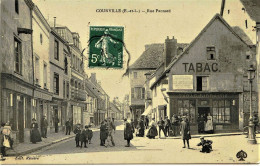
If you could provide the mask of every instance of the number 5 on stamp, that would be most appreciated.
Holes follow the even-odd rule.
[[[124,35],[124,29],[123,27],[111,26],[90,26],[89,51],[89,67],[94,68],[94,67],[115,68],[122,68],[123,66],[123,49],[124,45],[123,41]]]

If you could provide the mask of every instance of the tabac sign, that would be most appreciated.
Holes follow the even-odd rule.
[[[89,50],[89,67],[95,67],[116,68],[122,68],[123,60],[123,49],[124,45],[123,41],[124,35],[124,28],[122,27],[98,26],[90,26]]]
[[[185,72],[217,72],[219,71],[218,67],[218,63],[182,63],[183,67]]]

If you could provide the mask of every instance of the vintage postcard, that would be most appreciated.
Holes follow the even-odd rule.
[[[171,164],[258,164],[259,160],[260,129],[259,125],[260,51],[260,0],[254,0],[52,0],[0,0],[0,140],[1,146],[0,163],[4,165],[37,164]]]

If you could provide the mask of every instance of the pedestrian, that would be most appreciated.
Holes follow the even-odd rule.
[[[38,128],[38,124],[35,118],[33,118],[32,121],[32,123],[30,127],[31,127],[30,136],[30,141],[34,144],[36,144],[36,142],[41,142],[42,140],[41,141],[41,136],[39,131]]]
[[[0,133],[0,142],[1,152],[2,156],[7,156],[6,153],[6,147],[4,145],[4,133],[3,135],[2,131],[5,125],[6,124],[2,122],[1,124]]]
[[[165,123],[162,117],[161,116],[161,120],[159,122],[158,120],[159,132],[159,138],[161,138],[161,132],[162,130],[165,136],[165,132],[164,127]]]
[[[132,128],[133,134],[135,131],[135,125],[133,120],[132,118],[130,123]]]
[[[213,119],[211,115],[209,114],[211,113],[208,113],[207,120],[205,125],[205,129],[204,129],[206,133],[213,134]]]
[[[197,144],[197,146],[202,146],[202,150],[201,148],[200,152],[205,153],[210,153],[212,150],[212,143],[214,143],[210,140],[205,140],[204,137],[200,137],[200,143]]]
[[[4,143],[5,147],[7,147],[13,149],[13,143],[12,132],[9,120],[4,126],[2,129],[2,133],[4,136]]]
[[[130,147],[130,140],[134,139],[133,138],[133,133],[131,124],[128,122],[126,118],[124,120],[125,125],[124,123],[124,139],[127,140],[127,145],[124,147]]]
[[[70,135],[71,130],[72,126],[71,119],[70,117],[66,122],[65,124],[66,130],[66,135]]]
[[[190,126],[188,121],[187,120],[186,116],[183,116],[182,119],[182,121],[180,125],[180,131],[181,137],[183,141],[184,146],[182,147],[185,148],[186,148],[185,141],[187,142],[188,149],[190,148],[189,143],[189,139],[191,139],[190,130]]]
[[[204,119],[202,115],[199,115],[198,118],[197,123],[198,121],[198,133],[204,133],[204,127],[205,129],[204,124]]]
[[[254,128],[254,133],[256,134],[257,131],[256,128],[259,124],[258,125],[259,121],[257,114],[254,114],[253,118]]]
[[[108,135],[107,127],[104,120],[103,122],[102,120],[100,128],[100,142],[101,140],[100,146],[105,146],[105,140],[107,139]]]
[[[165,118],[165,136],[168,137],[169,135],[171,123],[167,115]]]
[[[107,140],[107,142],[105,146],[105,147],[109,147],[108,146],[111,141],[113,147],[114,145],[115,147],[114,136],[115,130],[115,126],[112,120],[110,119],[112,118],[108,118],[107,124],[108,132],[108,136],[106,140]]]
[[[148,132],[146,136],[150,139],[156,139],[154,138],[158,135],[157,126],[157,125],[155,121],[155,118],[152,118],[152,120],[149,125],[150,126],[150,130],[149,128]]]
[[[59,125],[59,119],[57,115],[55,115],[54,120],[55,129],[55,133],[58,133],[59,128],[58,123]]]
[[[75,135],[76,147],[77,147],[81,146],[79,145],[81,132],[80,125],[81,124],[77,124],[77,125],[74,131],[74,134],[77,134]]]
[[[134,119],[134,126],[136,130],[138,123],[138,116],[136,114],[136,117]]]
[[[88,136],[88,142],[86,143],[91,144],[91,140],[93,136],[93,132],[90,128],[91,126],[91,124],[87,130]]]
[[[145,116],[145,128],[148,129],[149,127],[149,120],[148,116]]]
[[[48,122],[46,118],[46,116],[43,116],[42,120],[41,121],[41,133],[43,138],[47,138],[47,132]]]
[[[175,113],[172,118],[173,133],[174,136],[177,136],[179,132],[179,120],[177,115]]]
[[[138,123],[138,129],[137,129],[138,131],[139,132],[135,135],[139,137],[144,137],[144,132],[145,128],[143,118],[141,117]]]
[[[87,148],[86,143],[87,145],[88,139],[88,126],[86,125],[84,129],[81,131],[80,135],[81,147],[80,145],[81,149],[84,142],[84,148]]]

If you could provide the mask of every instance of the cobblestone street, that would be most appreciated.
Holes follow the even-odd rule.
[[[74,139],[59,143],[41,150],[29,155],[23,156],[23,160],[18,160],[13,157],[8,157],[6,161],[1,164],[13,164],[19,162],[19,164],[28,164],[32,163],[37,164],[94,164],[117,163],[202,163],[248,163],[257,161],[258,153],[259,150],[257,145],[251,145],[247,143],[247,140],[244,135],[213,137],[207,138],[213,141],[213,150],[210,154],[200,153],[200,148],[195,145],[199,142],[199,138],[194,138],[190,140],[191,149],[182,149],[182,141],[179,139],[172,139],[171,137],[166,139],[149,139],[145,137],[136,137],[132,140],[130,148],[124,147],[126,142],[123,138],[123,126],[121,121],[115,134],[115,140],[116,146],[107,148],[99,145],[99,131],[94,131],[93,142],[92,144],[88,145],[88,148],[76,148]],[[244,150],[248,156],[244,161],[238,161],[236,154],[239,150]],[[38,157],[38,160],[26,160],[27,156],[34,157]],[[256,135],[259,143],[260,134]]]

